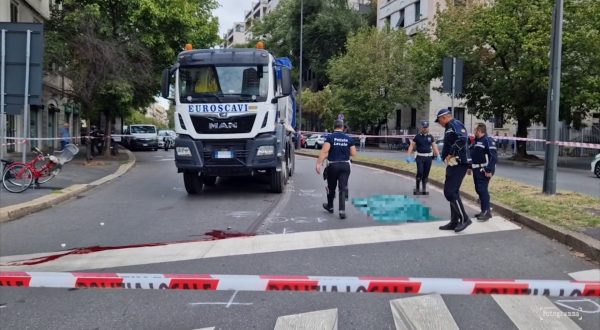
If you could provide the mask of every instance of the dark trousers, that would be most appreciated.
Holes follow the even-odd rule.
[[[446,199],[450,202],[460,200],[460,188],[468,169],[468,165],[458,165],[454,166],[446,166],[446,173],[444,185],[444,195]]]
[[[339,163],[330,163],[328,167],[327,184],[327,202],[329,207],[333,207],[333,201],[335,197],[336,185],[339,189],[339,211],[345,211],[345,196],[347,189],[348,185],[348,181],[351,171],[349,162],[341,162]]]
[[[67,141],[61,140],[60,143],[61,147],[60,148],[61,151],[65,149],[66,145],[70,143]]]
[[[428,178],[430,171],[432,163],[432,157],[428,156],[417,156],[416,159],[417,168],[417,172],[416,176],[417,180],[422,180],[426,181]]]
[[[484,172],[479,168],[473,170],[473,177],[475,188],[480,200],[481,212],[485,212],[490,210],[490,196],[488,188],[489,186],[490,178],[486,177]]]

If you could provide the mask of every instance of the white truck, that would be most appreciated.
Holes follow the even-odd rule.
[[[178,173],[182,173],[187,194],[199,194],[206,185],[215,185],[217,177],[264,175],[269,176],[270,188],[274,193],[281,193],[294,170],[295,104],[291,80],[289,60],[275,58],[265,49],[201,49],[185,51],[179,54],[175,65],[164,71],[161,86],[161,94],[175,102],[175,129],[178,136],[175,140],[175,162]]]

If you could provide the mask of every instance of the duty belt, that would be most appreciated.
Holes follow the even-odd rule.
[[[431,157],[433,156],[433,152],[425,153],[418,153],[417,151],[416,155],[419,156],[427,157]]]
[[[341,163],[350,163],[350,160],[346,160],[348,161],[329,161],[330,164]]]
[[[472,164],[472,168],[476,169],[479,168],[483,168],[487,166],[488,164],[487,162],[483,164]]]

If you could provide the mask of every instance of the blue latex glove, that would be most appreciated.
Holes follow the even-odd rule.
[[[405,160],[406,160],[407,163],[410,163],[415,162],[415,158],[411,156],[407,156]]]
[[[436,163],[440,164],[441,162],[442,164],[442,159],[440,155],[438,155],[435,159]]]

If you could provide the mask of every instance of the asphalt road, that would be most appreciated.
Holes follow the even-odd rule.
[[[343,221],[325,212],[320,205],[324,199],[324,181],[314,173],[314,159],[298,157],[297,170],[284,194],[269,193],[265,182],[259,178],[222,181],[199,196],[190,197],[184,192],[182,178],[176,173],[171,152],[137,152],[138,163],[132,171],[117,180],[58,206],[0,226],[0,259],[6,261],[8,256],[61,251],[79,247],[167,243],[204,239],[204,234],[213,230],[244,232],[258,227],[257,237],[239,238],[240,246],[233,245],[219,257],[185,258],[195,251],[182,250],[170,256],[166,251],[174,244],[152,248],[151,253],[141,254],[138,246],[119,252],[105,251],[110,257],[104,264],[94,264],[94,253],[78,255],[41,264],[39,270],[57,270],[105,272],[214,274],[293,274],[339,276],[394,276],[472,278],[510,278],[572,280],[570,273],[598,268],[598,264],[573,255],[568,248],[527,229],[522,229],[499,218],[471,226],[462,234],[442,234],[434,228],[448,219],[447,204],[438,190],[431,190],[431,195],[418,198],[420,205],[427,208],[440,221],[405,224],[377,222],[353,206],[347,205],[349,218]],[[206,327],[221,329],[273,329],[280,316],[337,308],[338,328],[343,329],[395,329],[389,301],[408,297],[396,294],[366,295],[354,294],[267,292],[135,291],[0,288],[0,329],[194,329]],[[457,296],[443,295],[443,303],[460,329],[517,329],[511,314],[490,296]],[[380,194],[412,196],[413,179],[353,165],[350,186],[350,198],[365,198]],[[300,233],[312,234],[325,244],[341,239],[343,230],[353,228],[364,235],[351,238],[361,242],[306,249],[313,241],[299,241],[294,249],[258,244],[261,238],[283,238],[293,242]],[[397,240],[381,243],[363,242],[378,239],[372,228],[385,225],[401,229]],[[600,313],[595,312],[567,318],[583,329],[595,329],[600,322]],[[533,304],[521,312],[530,322],[539,322],[545,315],[540,307]],[[252,249],[265,248],[264,254],[241,251],[243,240],[255,240]],[[600,301],[596,299],[587,303],[586,310],[593,310]],[[561,305],[554,305],[560,313],[571,311]],[[12,269],[0,261],[0,271]],[[547,316],[556,322],[561,315]],[[430,318],[440,317],[432,312]],[[55,269],[62,264],[66,269]],[[470,214],[476,210],[469,206]]]
[[[600,197],[600,180],[589,170],[575,169],[559,167],[557,171],[557,190],[564,190],[573,191],[595,196]],[[496,171],[496,176],[503,177],[541,188],[543,184],[544,169],[543,166],[530,167],[514,165],[511,163],[503,163],[502,160],[497,164]],[[406,156],[406,152],[369,151],[364,152],[365,156],[377,157],[387,159],[405,160]],[[442,166],[435,164],[434,162],[434,166]]]

